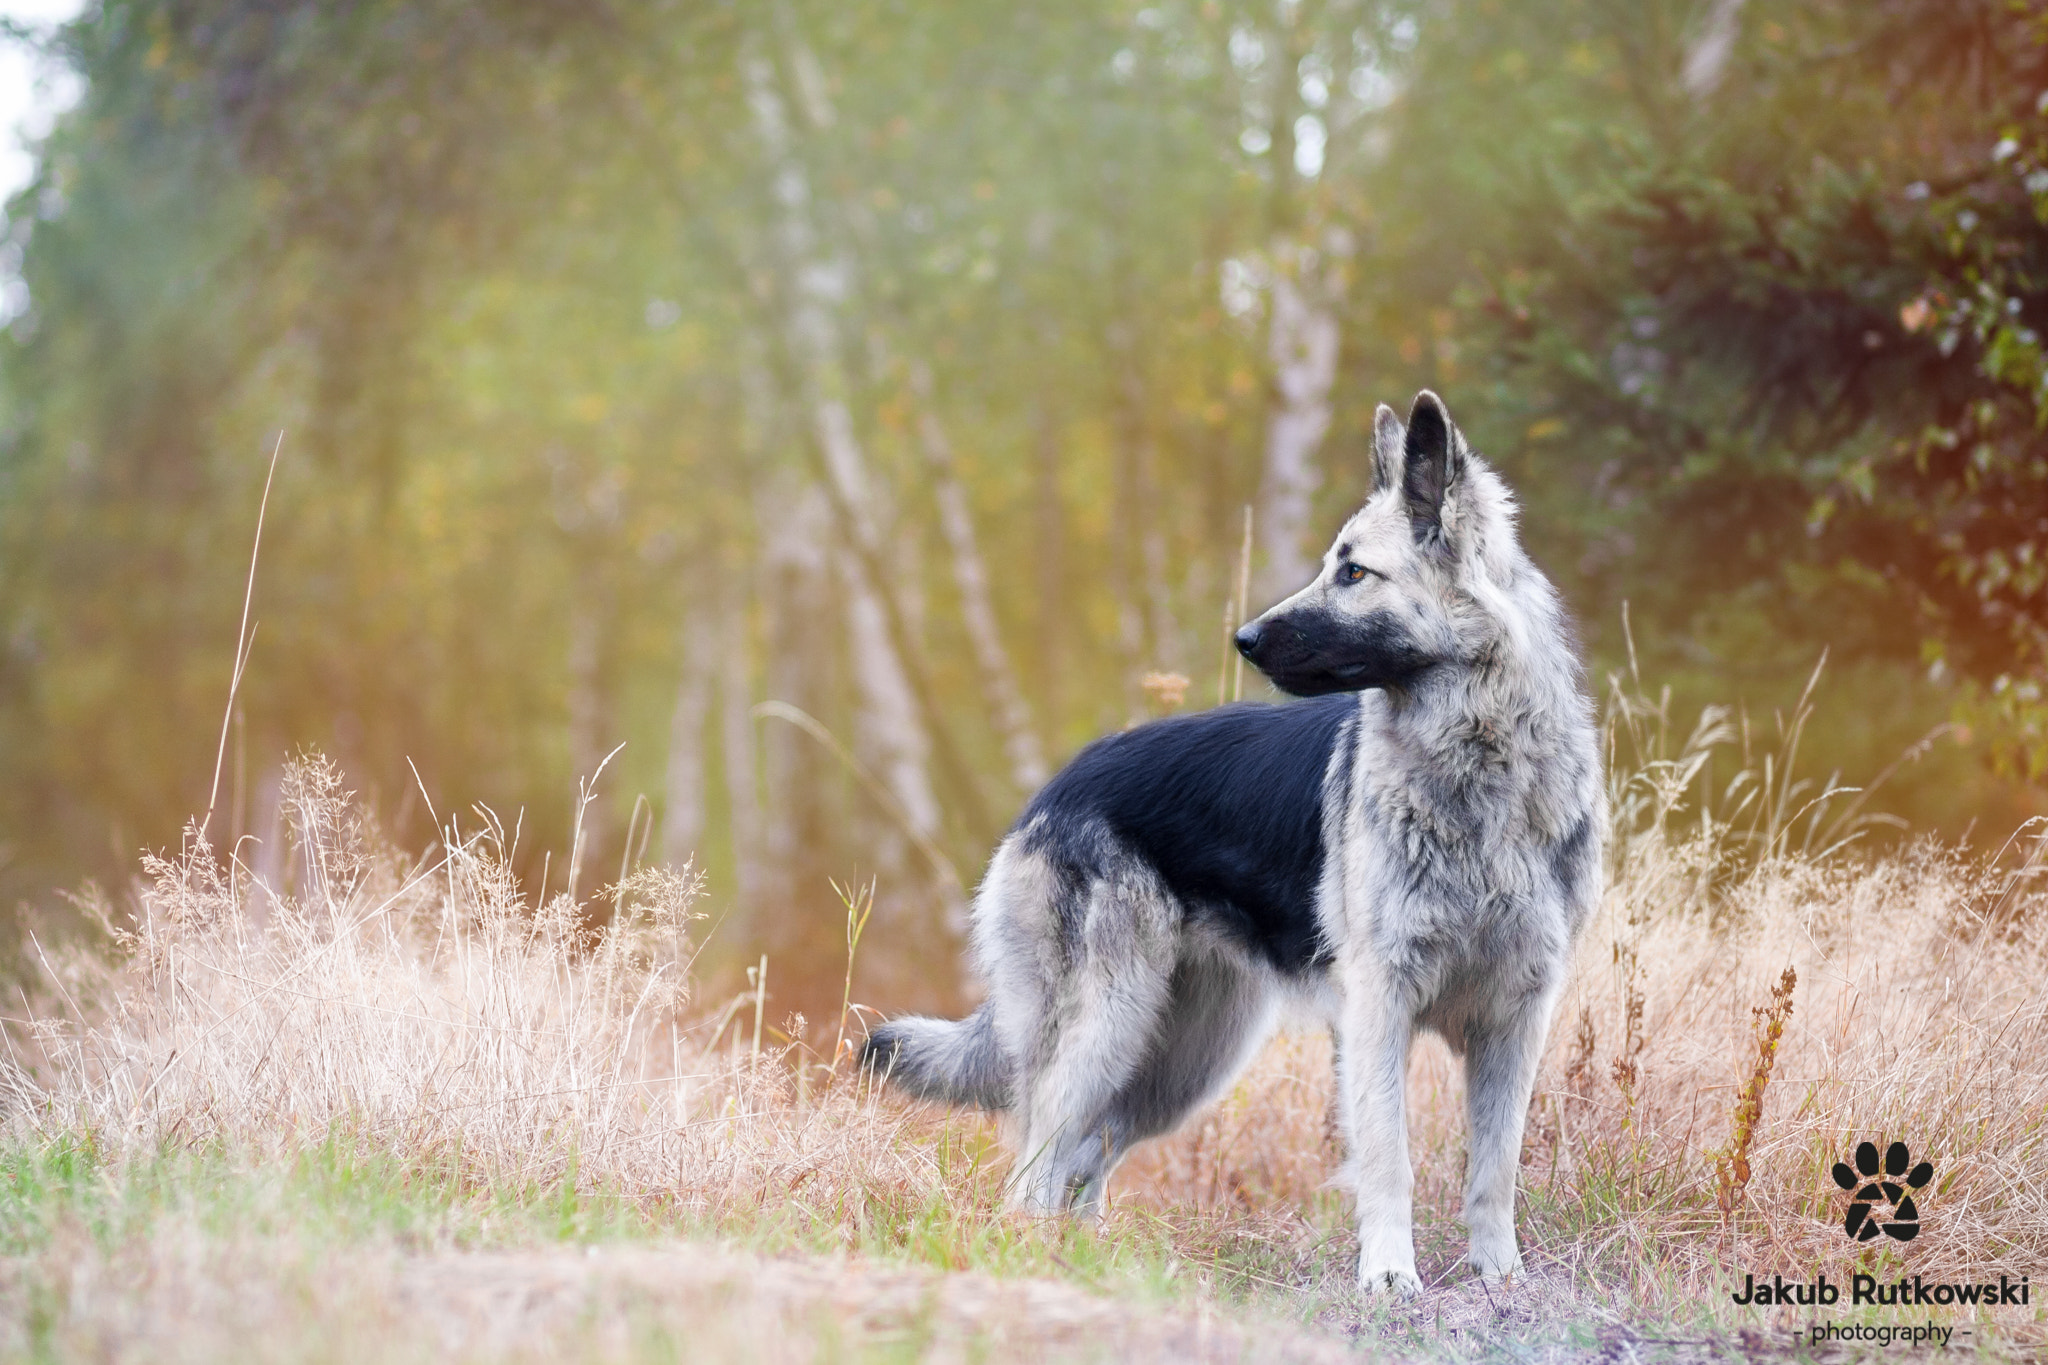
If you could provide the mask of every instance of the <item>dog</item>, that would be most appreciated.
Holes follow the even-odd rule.
[[[916,1096],[1010,1112],[1018,1160],[1009,1199],[1028,1212],[1098,1212],[1108,1176],[1133,1143],[1168,1131],[1227,1088],[1289,1006],[1322,1016],[1336,1032],[1340,1115],[1359,1224],[1361,1285],[1407,1297],[1418,1293],[1405,1102],[1406,1061],[1416,1029],[1434,1029],[1465,1062],[1470,1133],[1464,1206],[1471,1267],[1489,1281],[1520,1270],[1513,1205],[1522,1134],[1539,1060],[1579,932],[1600,894],[1606,814],[1597,732],[1570,622],[1555,589],[1520,547],[1513,495],[1457,430],[1438,396],[1422,391],[1405,422],[1384,404],[1376,412],[1371,493],[1335,538],[1314,581],[1238,630],[1236,647],[1295,703],[1232,705],[1146,724],[1092,743],[1038,792],[994,854],[972,906],[972,941],[987,1000],[963,1021],[904,1016],[875,1027],[863,1048],[865,1066]]]

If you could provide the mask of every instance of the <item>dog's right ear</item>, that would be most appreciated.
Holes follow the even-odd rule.
[[[1386,488],[1398,486],[1402,477],[1404,445],[1406,430],[1399,416],[1387,404],[1379,404],[1375,412],[1370,494],[1376,494]]]
[[[1402,486],[1412,529],[1418,544],[1432,541],[1441,533],[1444,501],[1463,473],[1465,448],[1439,397],[1427,389],[1418,392],[1406,424],[1402,465]]]

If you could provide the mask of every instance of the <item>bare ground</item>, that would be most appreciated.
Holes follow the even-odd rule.
[[[1280,1359],[1312,1362],[1354,1358],[1341,1331],[1230,1317],[1211,1304],[1131,1304],[1057,1281],[886,1267],[835,1257],[770,1258],[699,1244],[496,1252],[325,1251],[315,1256],[275,1244],[159,1244],[109,1256],[79,1255],[60,1266],[15,1262],[0,1277],[0,1355],[30,1357],[29,1325],[59,1358],[109,1361],[655,1360],[804,1362],[835,1359],[910,1358],[941,1362],[989,1359],[1231,1362]]]
[[[227,1242],[168,1232],[105,1255],[82,1237],[0,1265],[0,1357],[136,1362],[261,1361],[811,1361],[893,1359],[932,1361],[1320,1362],[1405,1359],[1617,1362],[1859,1358],[1850,1350],[1802,1351],[1785,1322],[1732,1332],[1680,1332],[1648,1325],[1640,1312],[1587,1295],[1564,1271],[1538,1272],[1490,1289],[1463,1275],[1407,1305],[1324,1297],[1315,1316],[1297,1322],[1201,1297],[1178,1302],[1113,1296],[1077,1282],[888,1266],[854,1257],[768,1256],[702,1243],[496,1251],[409,1251],[401,1247],[312,1250],[277,1240]],[[1897,1346],[1880,1354],[1895,1361],[1924,1353]]]

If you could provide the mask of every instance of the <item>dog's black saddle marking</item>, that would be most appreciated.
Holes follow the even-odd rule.
[[[1299,972],[1329,961],[1315,914],[1325,853],[1323,835],[1324,775],[1345,723],[1359,708],[1358,693],[1346,693],[1283,705],[1240,704],[1152,723],[1104,738],[1087,747],[1033,798],[1020,821],[1031,848],[1085,882],[1106,857],[1132,856],[1149,864],[1191,914],[1206,917],[1284,971]],[[1062,915],[1078,915],[1085,900],[1063,897]],[[1114,848],[1104,848],[1104,829],[1114,838]]]

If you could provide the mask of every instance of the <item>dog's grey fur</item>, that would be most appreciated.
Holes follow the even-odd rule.
[[[1019,1145],[1013,1202],[1028,1211],[1093,1210],[1116,1163],[1133,1142],[1166,1131],[1229,1084],[1290,1002],[1319,1012],[1337,1028],[1340,1102],[1360,1223],[1360,1277],[1368,1287],[1416,1293],[1404,1087],[1410,1040],[1417,1027],[1436,1030],[1465,1060],[1471,1133],[1464,1209],[1473,1268],[1490,1279],[1519,1269],[1512,1203],[1523,1126],[1541,1050],[1578,931],[1598,898],[1605,815],[1594,725],[1567,619],[1555,591],[1519,546],[1512,494],[1468,447],[1434,394],[1420,394],[1406,423],[1383,405],[1376,416],[1373,493],[1337,536],[1316,580],[1239,631],[1238,647],[1284,690],[1319,699],[1283,707],[1231,707],[1158,723],[1097,742],[1042,790],[995,854],[974,904],[974,944],[989,999],[964,1022],[901,1018],[874,1030],[865,1060],[921,1096],[1012,1111]]]

